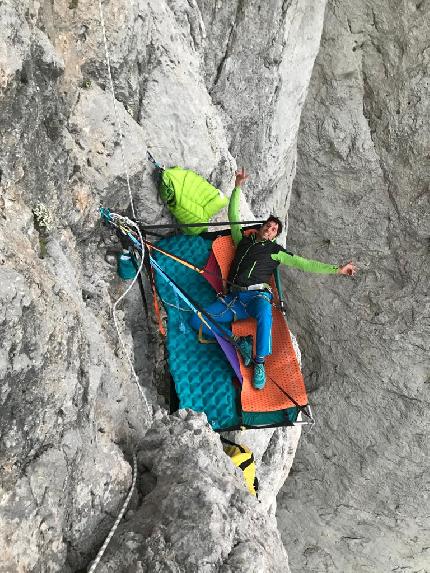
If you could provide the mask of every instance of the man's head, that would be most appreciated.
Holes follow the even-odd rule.
[[[271,214],[268,218],[258,230],[257,233],[259,240],[274,240],[282,231],[283,225],[279,218],[272,215]]]

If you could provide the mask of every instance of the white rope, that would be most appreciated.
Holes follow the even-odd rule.
[[[102,0],[99,0],[99,7],[100,19],[104,43],[106,62],[110,83],[116,126],[120,136],[120,147],[121,151],[123,168],[126,175],[127,185],[133,218],[136,218],[133,199],[129,180],[129,176],[124,152],[122,127],[119,119],[117,110],[115,92],[111,70],[110,59],[107,40],[102,3]],[[113,306],[113,319],[122,348],[131,368],[133,375],[150,417],[152,414],[137,375],[135,371],[133,363],[123,340],[116,315],[117,306],[125,297],[130,291],[134,285],[143,267],[143,261],[144,257],[143,248],[143,239],[139,227],[131,220],[124,218],[126,222],[137,230],[142,247],[142,256],[139,268],[133,280],[126,290],[115,303]]]
[[[117,308],[120,303],[131,290],[138,278],[143,268],[144,260],[144,247],[143,238],[140,230],[137,224],[127,218],[123,218],[129,225],[135,228],[142,246],[141,259],[139,267],[133,279],[128,287],[125,291],[114,304],[112,310],[113,319],[120,343],[123,351],[128,361],[136,383],[149,415],[152,419],[152,413],[147,400],[136,373],[134,367],[131,357],[128,352],[122,336],[116,314]],[[106,61],[109,77],[114,109],[116,126],[120,136],[120,144],[123,168],[126,175],[127,185],[133,218],[136,218],[133,199],[130,186],[128,170],[125,159],[123,144],[123,134],[117,111],[115,94],[112,76],[103,14],[102,1],[99,0],[100,19],[103,35]],[[128,506],[135,487],[137,474],[137,463],[135,451],[133,454],[133,472],[132,483],[126,499],[117,518],[91,566],[88,573],[94,573],[124,514]]]
[[[152,417],[152,413],[136,372],[130,355],[128,352],[120,330],[120,328],[116,314],[118,306],[131,290],[136,282],[143,268],[144,262],[144,244],[140,229],[136,223],[125,217],[122,219],[129,225],[136,229],[142,246],[141,258],[139,267],[133,279],[127,288],[114,304],[112,310],[113,320],[123,352],[129,364],[138,389],[144,402],[150,418]]]
[[[137,472],[137,461],[135,452],[133,452],[133,470],[132,483],[129,492],[125,501],[117,518],[104,542],[91,566],[87,573],[93,573],[98,565],[105,552],[107,547],[111,540],[126,510],[128,506],[134,490],[136,482]]]
[[[123,135],[121,123],[118,116],[115,93],[111,69],[110,58],[108,48],[102,3],[102,0],[99,0],[99,5],[100,19],[103,36],[106,62],[110,84],[111,92],[113,103],[116,127],[119,133],[120,139],[120,145],[123,168],[125,172],[131,208],[133,218],[137,219],[131,190],[128,170],[125,158],[123,142]]]

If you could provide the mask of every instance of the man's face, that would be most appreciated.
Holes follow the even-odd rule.
[[[257,233],[259,239],[265,241],[269,240],[271,241],[277,237],[278,231],[278,224],[273,221],[268,221],[263,224],[260,228]]]

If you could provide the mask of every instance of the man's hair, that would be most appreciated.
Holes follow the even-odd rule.
[[[270,222],[273,222],[277,224],[278,226],[277,235],[275,236],[279,236],[282,233],[283,225],[280,219],[273,215],[270,215],[263,224]]]

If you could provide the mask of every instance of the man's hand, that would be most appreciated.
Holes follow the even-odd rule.
[[[353,276],[355,275],[358,269],[357,269],[356,265],[354,265],[351,261],[346,264],[340,267],[339,268],[337,272],[339,274]]]
[[[236,171],[235,186],[236,187],[241,187],[242,184],[248,179],[248,175],[246,175],[243,166],[241,170],[242,171]]]

